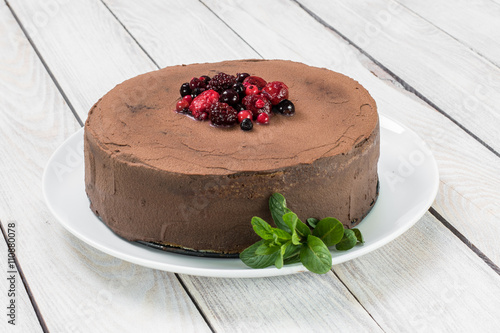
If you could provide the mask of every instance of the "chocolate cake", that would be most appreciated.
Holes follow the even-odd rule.
[[[169,67],[135,77],[118,85],[103,97],[91,108],[85,126],[85,183],[91,209],[117,234],[128,240],[153,242],[190,250],[220,253],[238,253],[259,239],[249,223],[253,216],[259,216],[272,223],[267,200],[273,192],[285,195],[290,208],[303,220],[309,217],[337,217],[347,228],[357,225],[375,204],[378,192],[377,162],[379,157],[379,123],[375,101],[358,82],[339,73],[294,62],[278,60],[242,60]],[[201,75],[214,75],[220,72],[233,73],[246,72],[266,79],[285,82],[289,86],[290,99],[295,105],[295,116],[272,115],[268,125],[255,124],[252,131],[243,131],[239,127],[219,128],[175,112],[181,84]]]

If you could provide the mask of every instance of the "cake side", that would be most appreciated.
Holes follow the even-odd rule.
[[[250,224],[251,216],[260,216],[271,222],[268,206],[268,197],[275,192],[280,192],[289,200],[291,209],[301,218],[335,216],[348,227],[356,225],[370,210],[377,198],[377,163],[379,155],[379,128],[375,102],[357,82],[338,73],[285,61],[235,61],[216,64],[199,64],[201,68],[232,72],[239,70],[262,75],[259,68],[262,64],[272,80],[282,72],[299,77],[301,73],[315,71],[316,79],[323,88],[326,82],[336,82],[343,87],[332,86],[330,90],[339,93],[333,103],[329,99],[311,100],[309,90],[299,89],[300,83],[290,84],[291,96],[295,97],[297,115],[288,119],[273,119],[272,125],[261,126],[255,133],[246,133],[236,128],[224,129],[214,128],[171,112],[177,97],[169,97],[182,81],[167,80],[169,69],[149,73],[119,85],[95,105],[90,112],[85,127],[85,182],[92,209],[114,232],[129,240],[151,241],[201,251],[228,253],[240,252],[257,240]],[[147,89],[139,89],[145,97],[131,105],[130,95],[132,87],[163,79],[162,84],[150,84]],[[306,75],[307,86],[317,86],[312,77]],[[204,147],[195,146],[205,138]],[[184,67],[176,66],[173,74]],[[231,145],[224,145],[229,139],[233,140]]]

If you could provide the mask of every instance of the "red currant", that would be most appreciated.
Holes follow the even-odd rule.
[[[257,86],[253,85],[250,85],[246,86],[245,94],[247,95],[251,95],[258,94],[259,92],[259,90]]]
[[[252,119],[252,115],[251,111],[247,110],[243,110],[238,113],[238,120],[240,123],[244,121],[242,120],[249,118],[247,119]]]
[[[261,124],[268,124],[269,122],[270,117],[269,116],[267,113],[260,113],[257,118],[257,122]]]
[[[187,95],[183,97],[183,100],[187,101],[189,105],[191,103],[193,99],[191,95]]]

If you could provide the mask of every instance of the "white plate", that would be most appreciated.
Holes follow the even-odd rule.
[[[300,264],[289,265],[282,268],[250,269],[238,259],[197,257],[165,252],[125,240],[115,234],[93,214],[89,207],[89,202],[84,189],[83,140],[83,128],[65,141],[55,152],[47,164],[43,177],[43,191],[48,206],[53,214],[65,228],[81,240],[106,253],[133,263],[161,270],[186,274],[221,277],[260,277],[290,274],[305,271],[304,267]],[[423,216],[434,200],[437,193],[439,180],[437,165],[431,152],[427,146],[415,133],[404,126],[386,117],[381,116],[381,154],[379,162],[380,193],[378,200],[370,213],[358,226],[366,242],[346,252],[339,252],[332,250],[333,264],[339,264],[375,250],[393,240],[408,229]]]

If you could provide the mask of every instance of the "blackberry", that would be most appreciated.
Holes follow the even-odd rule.
[[[212,89],[218,92],[218,93],[222,93],[223,91],[231,88],[236,82],[236,78],[235,76],[224,73],[223,74],[222,72],[217,74],[209,81],[208,85],[208,89]]]
[[[215,102],[210,109],[210,119],[212,124],[218,126],[233,126],[238,121],[237,111],[226,103],[219,102]]]

